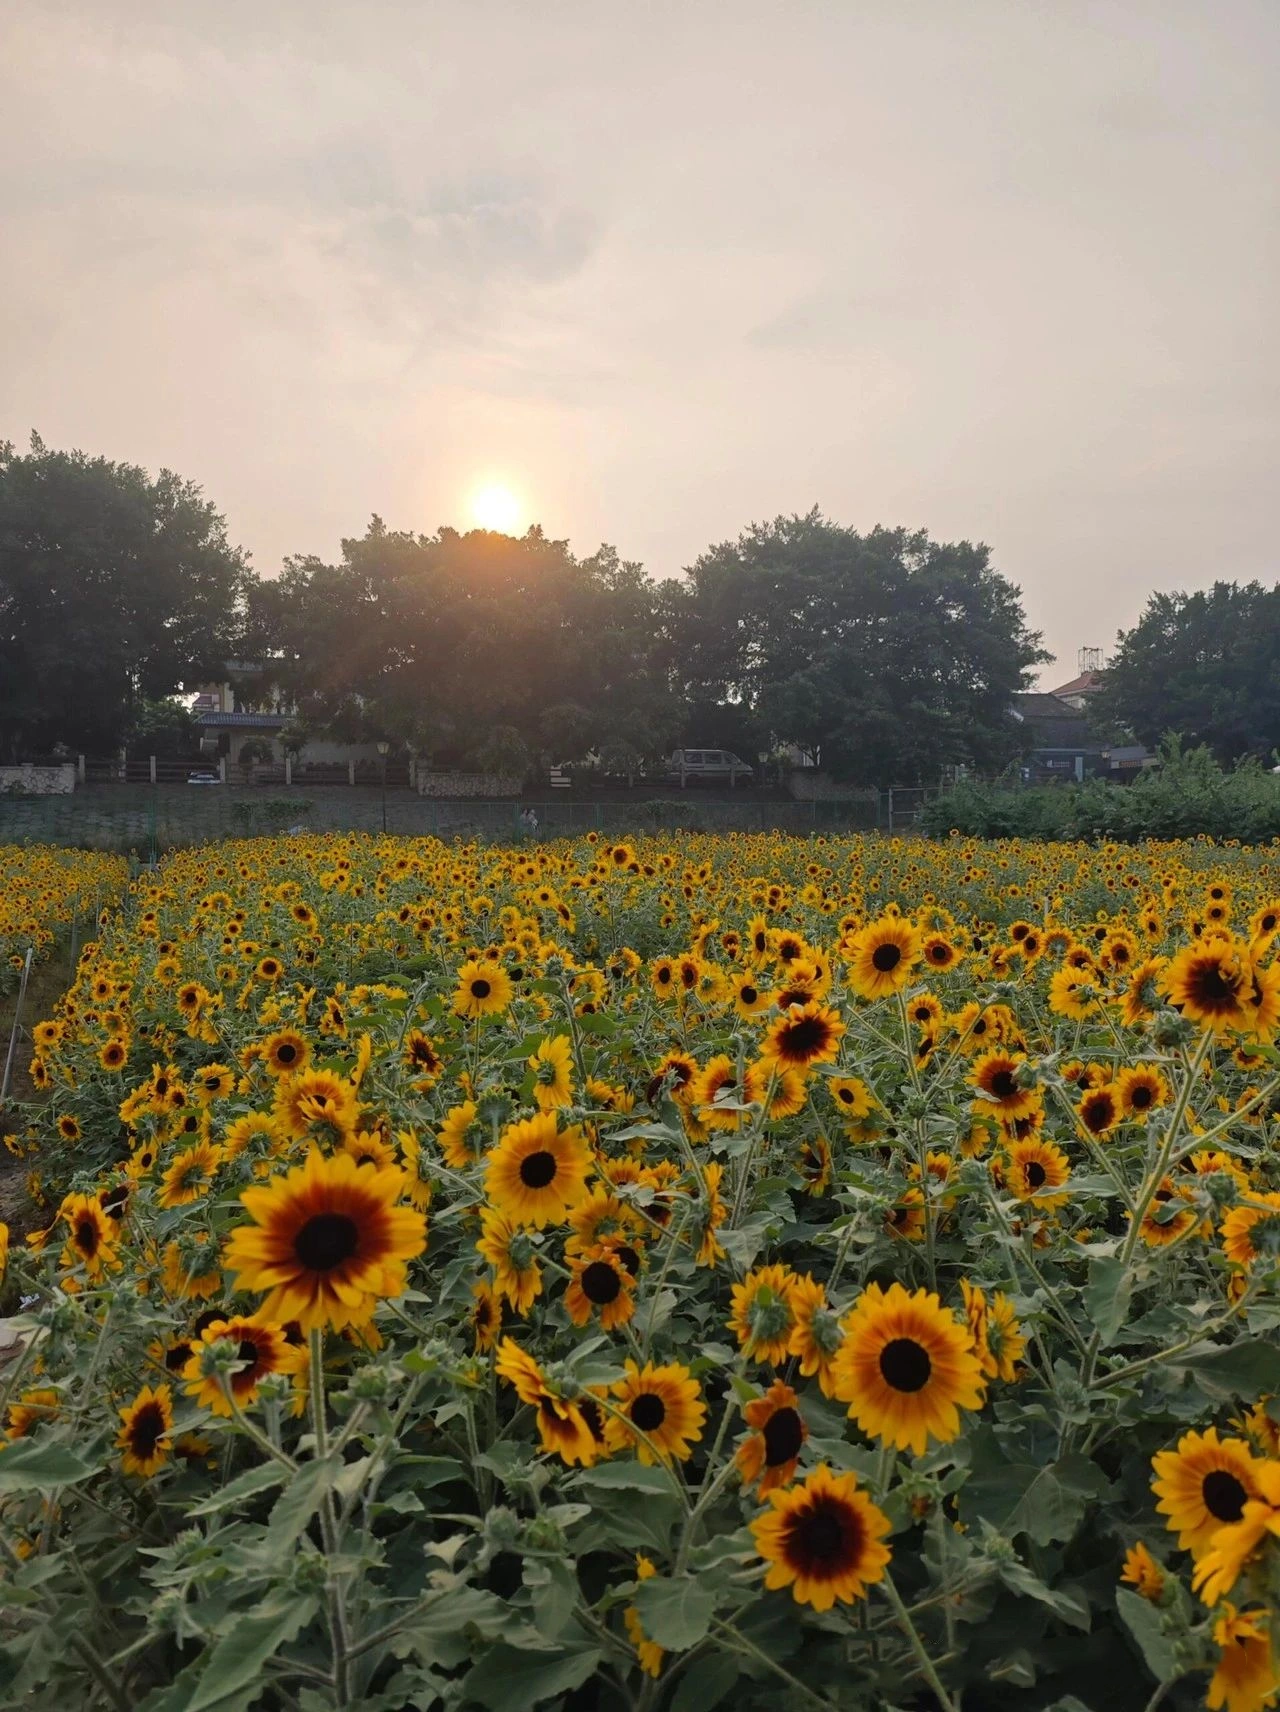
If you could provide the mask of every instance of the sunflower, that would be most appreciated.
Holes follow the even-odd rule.
[[[1167,1246],[1177,1241],[1198,1223],[1199,1215],[1186,1206],[1186,1192],[1178,1188],[1170,1177],[1166,1176],[1156,1188],[1141,1221],[1139,1232],[1142,1242],[1149,1247]]]
[[[660,1675],[665,1650],[646,1636],[638,1609],[633,1604],[624,1609],[624,1625],[642,1671],[653,1679]],[[638,1553],[636,1560],[636,1581],[642,1581],[657,1575],[656,1567],[648,1557]]]
[[[268,1113],[250,1112],[236,1119],[228,1125],[224,1133],[221,1148],[222,1159],[227,1162],[237,1159],[256,1143],[262,1143],[262,1150],[270,1150],[278,1142],[273,1118]]]
[[[1090,1089],[1084,1094],[1076,1109],[1080,1124],[1091,1135],[1096,1137],[1106,1134],[1120,1122],[1123,1115],[1123,1109],[1117,1088],[1112,1084],[1108,1083]]]
[[[511,1002],[513,991],[512,983],[504,968],[495,961],[470,959],[459,969],[457,977],[458,984],[453,998],[453,1010],[458,1016],[471,1020],[504,1012]]]
[[[919,1289],[910,1294],[897,1282],[886,1292],[874,1283],[867,1286],[844,1321],[845,1339],[835,1361],[835,1393],[863,1431],[899,1448],[923,1454],[931,1437],[940,1444],[952,1441],[961,1431],[959,1408],[976,1409],[982,1405],[985,1386],[981,1365],[968,1332],[931,1292]]]
[[[172,1396],[170,1385],[162,1384],[154,1388],[143,1387],[130,1404],[120,1410],[122,1425],[115,1442],[124,1453],[122,1463],[124,1472],[146,1478],[154,1475],[167,1459],[172,1450],[171,1431],[173,1423]]]
[[[776,1488],[790,1483],[795,1473],[800,1452],[808,1436],[808,1428],[799,1410],[797,1395],[791,1387],[776,1380],[765,1395],[746,1405],[744,1415],[752,1433],[741,1442],[735,1453],[735,1462],[745,1486],[758,1483],[759,1496],[763,1497]]]
[[[202,1140],[178,1154],[164,1174],[158,1200],[159,1205],[167,1210],[194,1202],[207,1192],[211,1185],[221,1156],[219,1149],[207,1140]]]
[[[606,1442],[613,1451],[634,1447],[638,1459],[645,1464],[673,1458],[683,1461],[690,1457],[693,1443],[701,1439],[708,1408],[700,1399],[700,1388],[684,1366],[675,1363],[661,1366],[647,1362],[642,1369],[631,1358],[625,1362],[626,1376],[612,1387],[612,1396],[617,1399],[616,1413],[611,1413],[605,1430]]]
[[[689,1103],[699,1122],[708,1129],[733,1130],[740,1128],[747,1114],[745,1108],[751,1097],[744,1078],[740,1082],[737,1061],[727,1054],[717,1054],[697,1073],[691,1085]]]
[[[350,1082],[333,1071],[317,1069],[278,1079],[272,1115],[279,1133],[287,1140],[300,1140],[317,1135],[338,1141],[357,1126],[359,1111],[356,1089]]]
[[[289,1343],[283,1327],[257,1316],[249,1317],[214,1318],[191,1345],[191,1353],[183,1369],[186,1392],[217,1415],[230,1417],[232,1408],[223,1388],[227,1386],[236,1405],[242,1407],[254,1400],[260,1380],[273,1372],[291,1373],[298,1361],[298,1350]],[[239,1364],[233,1372],[222,1364],[222,1357],[230,1350]]]
[[[502,1312],[501,1300],[489,1279],[480,1279],[472,1285],[473,1304],[469,1321],[476,1353],[485,1353],[494,1348],[501,1328]]]
[[[572,1045],[568,1036],[556,1036],[541,1041],[536,1051],[527,1061],[527,1066],[533,1073],[533,1096],[541,1111],[548,1112],[571,1105],[573,1097],[572,1068]]]
[[[1160,1003],[1159,978],[1167,960],[1162,957],[1153,957],[1145,960],[1132,970],[1122,1003],[1122,1019],[1126,1027],[1133,1028],[1151,1019]]]
[[[162,1283],[167,1294],[176,1299],[207,1299],[219,1293],[222,1287],[222,1272],[214,1239],[209,1233],[199,1232],[168,1242],[162,1255]]]
[[[750,1019],[762,1014],[771,1008],[775,1000],[774,992],[762,985],[757,975],[748,968],[734,976],[731,983],[733,1008],[739,1016]]]
[[[1244,1439],[1235,1438],[1219,1439],[1216,1427],[1202,1432],[1190,1431],[1179,1440],[1176,1449],[1158,1452],[1151,1461],[1155,1476],[1151,1487],[1160,1499],[1156,1509],[1167,1518],[1166,1527],[1177,1534],[1179,1547],[1199,1556],[1208,1549],[1217,1530],[1242,1520],[1246,1504],[1261,1497],[1257,1479],[1257,1464]]]
[[[1003,1184],[1016,1199],[1032,1203],[1037,1209],[1048,1210],[1065,1204],[1069,1195],[1057,1192],[1069,1181],[1070,1167],[1066,1154],[1055,1144],[1033,1136],[1010,1144],[1003,1165]]]
[[[1122,1069],[1115,1078],[1113,1089],[1122,1118],[1141,1119],[1150,1111],[1166,1103],[1169,1097],[1169,1087],[1162,1073],[1154,1066],[1138,1065]]]
[[[1126,1554],[1119,1578],[1121,1582],[1131,1585],[1144,1598],[1153,1603],[1159,1603],[1167,1580],[1165,1572],[1144,1543],[1138,1541]]]
[[[214,1064],[199,1069],[192,1075],[189,1084],[193,1096],[202,1106],[227,1097],[233,1090],[235,1083],[235,1073],[228,1065]]]
[[[601,1328],[607,1332],[629,1321],[634,1315],[634,1279],[617,1251],[608,1245],[601,1244],[570,1262],[571,1278],[564,1297],[565,1307],[573,1324],[580,1327],[587,1325],[594,1314],[598,1315]]]
[[[1209,1684],[1205,1705],[1212,1712],[1224,1707],[1227,1712],[1261,1712],[1274,1705],[1280,1690],[1280,1677],[1273,1648],[1269,1614],[1263,1607],[1240,1611],[1227,1602],[1213,1625],[1213,1639],[1221,1650],[1217,1666]]]
[[[882,1580],[892,1554],[883,1542],[892,1527],[886,1515],[858,1488],[856,1477],[848,1473],[833,1475],[826,1464],[819,1465],[803,1484],[769,1494],[770,1509],[750,1524],[758,1553],[770,1564],[764,1586],[773,1591],[791,1586],[794,1600],[820,1611],[830,1610],[837,1600],[847,1604],[864,1597],[869,1587]]]
[[[772,1264],[753,1269],[743,1281],[732,1286],[732,1310],[728,1323],[746,1359],[779,1365],[786,1360],[795,1323],[791,1294],[795,1276],[786,1265]]]
[[[421,1253],[426,1243],[426,1220],[420,1211],[395,1205],[404,1187],[403,1173],[393,1168],[361,1167],[345,1152],[326,1158],[313,1148],[304,1164],[262,1186],[247,1188],[240,1199],[254,1222],[231,1231],[224,1264],[236,1274],[237,1289],[269,1291],[261,1311],[269,1318],[298,1321],[306,1329],[367,1324],[379,1300],[400,1295],[406,1286],[408,1261]]]
[[[746,1103],[762,1105],[769,1121],[779,1121],[802,1110],[808,1097],[805,1072],[797,1068],[783,1068],[777,1059],[761,1058],[747,1065],[744,1072],[740,1097]]]
[[[900,917],[886,916],[869,924],[853,936],[842,949],[847,965],[847,978],[850,988],[860,997],[874,1001],[889,996],[903,989],[910,982],[912,969],[921,961],[921,938],[914,926]]]
[[[105,1041],[98,1053],[98,1061],[102,1068],[110,1072],[118,1071],[124,1067],[129,1055],[129,1040],[122,1036],[112,1036]]]
[[[967,1080],[978,1091],[984,1103],[1003,1119],[1014,1119],[1030,1115],[1039,1105],[1041,1096],[1034,1084],[1026,1081],[1028,1061],[1025,1054],[994,1050],[981,1055],[974,1062]]]
[[[444,1061],[431,1038],[420,1029],[412,1029],[406,1034],[401,1053],[402,1060],[412,1073],[415,1087],[420,1091],[426,1091],[438,1080],[444,1069]]]
[[[1158,984],[1176,1010],[1218,1035],[1234,1030],[1244,1032],[1250,1028],[1249,1004],[1253,986],[1253,969],[1246,948],[1228,938],[1201,938],[1178,952],[1160,974]]]
[[[790,1069],[806,1070],[811,1065],[833,1061],[838,1054],[840,1041],[845,1032],[845,1026],[836,1012],[815,1000],[802,1005],[793,1005],[768,1028],[761,1043],[760,1052],[764,1059],[775,1063],[784,1071]]]
[[[72,1193],[64,1199],[60,1212],[70,1232],[62,1252],[62,1264],[67,1267],[83,1267],[90,1281],[101,1282],[107,1271],[119,1270],[121,1263],[114,1246],[116,1232],[96,1197]]]
[[[798,1360],[801,1376],[816,1376],[823,1396],[834,1396],[833,1363],[843,1338],[839,1317],[828,1305],[823,1285],[808,1274],[799,1274],[791,1282],[791,1301],[794,1323],[789,1343],[789,1354]]]
[[[533,1242],[526,1230],[515,1225],[500,1212],[485,1206],[481,1211],[482,1234],[475,1248],[495,1271],[494,1287],[498,1294],[504,1297],[518,1314],[525,1314],[542,1291],[542,1271]]]
[[[437,1139],[446,1163],[455,1170],[464,1170],[479,1161],[489,1133],[486,1126],[479,1120],[477,1107],[474,1101],[468,1100],[448,1111],[437,1134]]]
[[[57,1391],[49,1387],[39,1387],[22,1392],[17,1401],[9,1404],[7,1414],[7,1437],[11,1440],[16,1440],[30,1435],[37,1426],[48,1424],[54,1421],[60,1413],[61,1399]]]
[[[831,1077],[827,1083],[827,1090],[839,1113],[847,1122],[857,1122],[869,1115],[875,1102],[873,1096],[865,1083],[858,1077]]]
[[[544,1113],[509,1126],[488,1156],[486,1168],[486,1191],[491,1204],[516,1224],[540,1228],[563,1219],[569,1210],[585,1197],[587,1178],[592,1168],[591,1155],[580,1127],[558,1131],[554,1113]]]
[[[945,972],[953,967],[960,961],[962,954],[946,936],[940,933],[929,933],[921,941],[921,953],[924,964],[938,973]]]
[[[587,1466],[596,1460],[598,1453],[597,1441],[578,1402],[562,1398],[550,1385],[539,1363],[511,1338],[503,1338],[494,1366],[496,1374],[514,1387],[521,1401],[534,1408],[541,1444],[547,1453],[560,1456],[566,1463]]]
[[[1264,1254],[1274,1257],[1280,1248],[1280,1192],[1251,1191],[1246,1204],[1232,1208],[1225,1215],[1221,1229],[1224,1251],[1228,1259],[1238,1266],[1249,1267]],[[1265,1230],[1265,1241],[1259,1240]]]

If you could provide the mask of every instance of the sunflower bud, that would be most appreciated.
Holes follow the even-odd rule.
[[[1190,1021],[1172,1009],[1165,1009],[1158,1012],[1149,1024],[1149,1031],[1154,1044],[1163,1050],[1169,1050],[1191,1043],[1195,1038],[1196,1030]]]

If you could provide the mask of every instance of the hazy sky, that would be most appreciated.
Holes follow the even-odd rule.
[[[823,4],[360,0],[337,4],[4,0],[0,29],[0,437],[83,447],[197,479],[265,574],[289,551],[329,555],[376,510],[394,527],[470,526],[469,496],[486,478],[510,485],[532,518],[585,554],[603,539],[665,576],[752,521],[812,507],[859,527],[900,523],[989,543],[1060,660],[1045,681],[1073,676],[1078,645],[1110,643],[1152,590],[1280,573],[1275,550],[1280,468],[1280,4],[1276,1],[828,0]]]

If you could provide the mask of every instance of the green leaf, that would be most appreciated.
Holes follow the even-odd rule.
[[[342,1465],[339,1458],[327,1458],[306,1463],[294,1474],[273,1507],[269,1518],[264,1544],[270,1553],[283,1555],[301,1534],[320,1505]]]
[[[207,1516],[237,1505],[242,1501],[286,1480],[290,1474],[283,1464],[271,1460],[246,1471],[206,1499],[189,1507],[188,1516]]]
[[[1131,1269],[1117,1257],[1093,1258],[1089,1268],[1089,1281],[1085,1291],[1085,1307],[1099,1334],[1101,1347],[1108,1347],[1127,1321],[1132,1294],[1133,1280]]]
[[[634,1462],[608,1462],[583,1471],[577,1477],[578,1483],[600,1488],[617,1489],[628,1489],[671,1495],[673,1490],[671,1479],[663,1469]]]
[[[102,1465],[101,1459],[89,1463],[64,1445],[45,1442],[43,1438],[20,1439],[0,1450],[0,1493],[19,1493],[33,1488],[46,1489],[76,1484],[95,1474]]]
[[[671,1712],[713,1712],[737,1682],[740,1672],[735,1660],[731,1655],[720,1653],[696,1659],[681,1677],[671,1703]]]
[[[608,1016],[598,1012],[582,1015],[577,1019],[580,1032],[603,1037],[614,1037],[618,1031],[618,1023]]]
[[[559,1559],[542,1562],[526,1559],[523,1568],[523,1582],[530,1592],[536,1626],[539,1634],[549,1641],[555,1641],[567,1626],[577,1602],[579,1590],[577,1577],[571,1564]]]
[[[1100,1470],[1081,1455],[1072,1455],[1057,1463],[1041,1467],[1030,1464],[1005,1463],[978,1469],[964,1485],[961,1503],[965,1511],[971,1506],[1000,1532],[1010,1538],[1025,1532],[1035,1543],[1043,1545],[1071,1539],[1090,1500],[1104,1494],[1108,1483]]]
[[[1172,1639],[1163,1632],[1158,1611],[1149,1601],[1129,1589],[1120,1588],[1115,1592],[1118,1612],[1140,1650],[1149,1670],[1159,1683],[1180,1675]]]
[[[1088,1632],[1091,1626],[1091,1615],[1088,1601],[1076,1593],[1063,1589],[1052,1589],[1023,1564],[1014,1561],[997,1563],[998,1577],[1008,1589],[1018,1595],[1030,1598],[1046,1606],[1070,1626]]]
[[[1254,1399],[1262,1392],[1275,1390],[1280,1363],[1275,1342],[1261,1339],[1243,1339],[1232,1345],[1224,1347],[1208,1346],[1182,1354],[1170,1361],[1169,1366],[1190,1372],[1200,1390],[1215,1401],[1229,1401],[1237,1398]]]
[[[243,1712],[263,1695],[262,1667],[285,1643],[294,1638],[316,1613],[317,1599],[311,1594],[276,1595],[253,1613],[237,1614],[216,1644],[185,1669],[164,1689],[142,1702],[138,1712]]]
[[[677,1578],[654,1576],[637,1584],[634,1599],[646,1636],[673,1653],[685,1651],[705,1638],[716,1606],[716,1594],[703,1583],[688,1576]]]
[[[464,1679],[464,1694],[492,1712],[526,1712],[527,1708],[579,1687],[593,1674],[601,1658],[600,1649],[593,1645],[558,1649],[552,1653],[531,1652],[499,1643],[486,1652]]]

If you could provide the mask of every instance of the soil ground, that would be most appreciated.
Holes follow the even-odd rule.
[[[50,1014],[68,984],[67,947],[58,946],[50,959],[33,967],[23,1003],[11,1077],[8,1102],[0,1108],[0,1135],[18,1132],[25,1126],[26,1110],[48,1098],[32,1089],[28,1073],[33,1048],[31,1028]],[[25,1184],[30,1163],[15,1157],[6,1149],[0,1149],[0,1220],[9,1225],[11,1240],[18,1241],[43,1221],[43,1213],[31,1200]],[[0,1078],[10,1040],[17,998],[16,992],[0,996]]]

